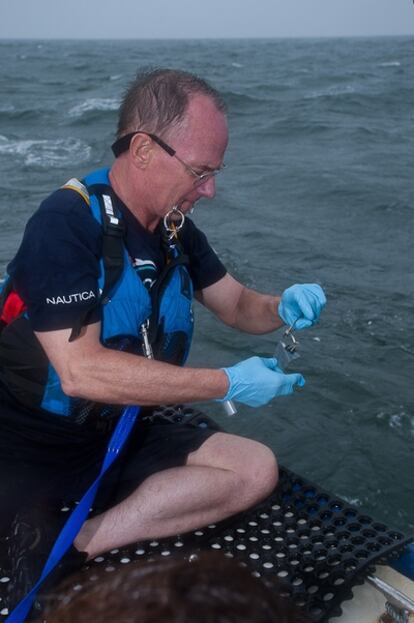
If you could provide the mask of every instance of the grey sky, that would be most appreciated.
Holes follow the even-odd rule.
[[[0,38],[149,38],[256,37],[383,35],[414,34],[414,0],[202,0],[78,0],[0,0]]]

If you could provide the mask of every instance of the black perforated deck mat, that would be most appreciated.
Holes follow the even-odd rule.
[[[231,520],[174,538],[136,544],[128,548],[112,551],[104,556],[97,557],[91,565],[104,565],[113,569],[133,561],[152,558],[156,555],[167,556],[177,553],[187,556],[204,549],[222,550],[224,554],[246,563],[257,575],[277,578],[283,582],[285,592],[289,592],[296,603],[307,611],[314,622],[326,621],[328,617],[341,614],[340,605],[343,600],[352,597],[351,588],[361,581],[374,564],[385,564],[391,557],[398,557],[410,539],[363,514],[338,498],[333,497],[311,483],[287,470],[282,468],[279,486],[265,502],[248,512],[239,515]],[[0,573],[0,595],[6,588],[9,579]],[[85,570],[85,582],[89,573]]]
[[[299,606],[306,610],[312,621],[321,622],[341,614],[340,603],[352,597],[352,587],[362,582],[365,575],[373,570],[374,564],[384,564],[392,558],[397,558],[412,539],[374,520],[340,499],[329,494],[303,478],[282,467],[278,487],[267,500],[254,508],[231,519],[178,537],[141,543],[97,557],[85,573],[85,583],[94,565],[104,565],[115,573],[118,566],[140,560],[176,554],[187,556],[205,549],[221,550],[225,555],[244,562],[258,576],[281,581],[283,588]],[[0,571],[0,598],[10,580]]]

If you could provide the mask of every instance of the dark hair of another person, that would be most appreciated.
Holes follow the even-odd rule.
[[[161,135],[170,127],[178,125],[184,117],[188,104],[190,96],[198,94],[206,95],[212,99],[219,111],[226,112],[226,105],[219,92],[203,79],[191,73],[179,70],[167,69],[155,69],[157,70],[139,72],[125,93],[120,107],[117,134],[117,139],[130,132],[141,130]]]
[[[82,571],[66,580],[52,596],[41,620],[50,623],[251,623],[310,623],[305,615],[294,607],[285,597],[280,596],[276,590],[267,585],[233,560],[206,552],[190,562],[182,558],[158,559],[151,562],[130,564],[107,573],[104,568],[89,570],[89,575],[95,576],[94,580],[88,579],[88,572]]]

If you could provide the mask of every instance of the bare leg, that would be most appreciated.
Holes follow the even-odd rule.
[[[185,466],[170,469],[154,474],[145,480],[129,497],[100,515],[86,521],[75,541],[75,546],[82,551],[86,551],[90,559],[105,551],[137,541],[168,536],[185,532],[222,519],[250,507],[268,495],[276,485],[278,474],[276,459],[270,449],[255,441],[223,433],[215,433],[196,451],[189,455]]]

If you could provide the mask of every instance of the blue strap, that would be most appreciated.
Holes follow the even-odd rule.
[[[32,605],[38,591],[43,582],[71,546],[82,526],[89,512],[92,505],[101,479],[107,470],[117,457],[130,433],[139,412],[139,406],[129,406],[124,409],[110,440],[100,473],[68,518],[53,547],[45,564],[39,579],[29,593],[23,598],[6,619],[5,623],[23,623]]]

